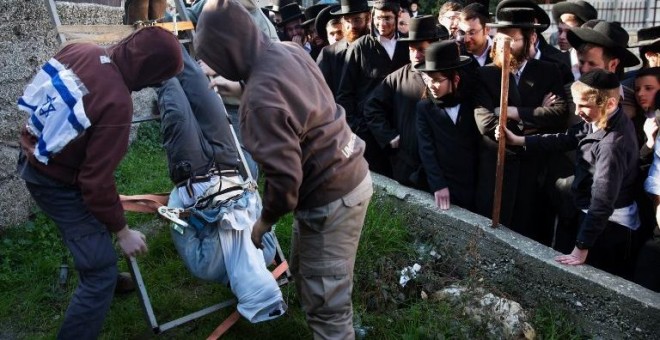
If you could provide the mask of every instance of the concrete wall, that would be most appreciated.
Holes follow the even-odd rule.
[[[527,308],[534,307],[544,301],[553,301],[569,310],[591,337],[613,339],[630,337],[656,339],[660,331],[660,295],[628,281],[588,266],[563,266],[552,260],[558,253],[553,250],[503,227],[495,229],[490,226],[491,220],[454,206],[445,212],[435,209],[431,194],[403,187],[383,176],[373,175],[378,195],[395,200],[402,211],[410,216],[409,224],[417,238],[429,242],[438,249],[447,249],[459,274],[493,290],[503,292]]]
[[[0,9],[0,229],[25,221],[30,211],[31,202],[22,181],[16,177],[14,172],[18,149],[17,141],[19,130],[26,118],[24,112],[18,111],[16,103],[28,81],[29,82],[41,65],[57,51],[59,45],[51,19],[43,0],[3,0]],[[87,4],[74,4],[58,1],[57,6],[62,24],[121,24],[123,8]],[[150,114],[153,101],[155,97],[153,89],[146,89],[134,95],[134,111],[140,115]]]

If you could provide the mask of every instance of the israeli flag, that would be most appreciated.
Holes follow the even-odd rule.
[[[56,59],[52,58],[45,64],[26,88],[22,96],[18,101],[18,108],[30,114],[27,125],[28,131],[38,139],[34,154],[37,160],[47,165],[50,157],[60,151],[71,141],[85,131],[91,124],[84,111],[83,96],[89,92],[82,82],[71,70],[67,69]]]

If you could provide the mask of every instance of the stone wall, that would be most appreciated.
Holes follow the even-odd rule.
[[[17,101],[23,91],[25,85],[29,82],[41,65],[57,51],[59,44],[50,16],[43,0],[3,0],[0,9],[0,229],[23,222],[28,217],[32,203],[22,181],[14,173],[18,150],[17,139],[20,127],[24,122],[27,115],[17,109]],[[75,4],[64,2],[57,2],[57,8],[62,24],[121,24],[123,8],[89,4]],[[134,111],[141,115],[150,114],[155,94],[150,88],[134,95]]]
[[[589,266],[565,266],[554,261],[557,252],[503,227],[491,228],[491,220],[457,207],[444,211],[437,210],[430,194],[403,187],[383,176],[372,174],[378,196],[395,201],[401,212],[409,217],[408,224],[416,238],[436,249],[440,249],[450,258],[456,274],[520,302],[526,310],[550,302],[571,312],[571,318],[577,320],[590,338],[615,339],[629,338],[644,339],[656,339],[660,331],[660,295],[631,282]]]

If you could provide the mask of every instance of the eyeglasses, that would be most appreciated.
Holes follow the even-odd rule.
[[[456,31],[456,34],[457,38],[462,38],[466,36],[471,38],[472,37],[473,37],[482,31],[483,31],[483,28],[482,28],[478,30],[471,30],[467,32],[464,31],[459,29],[459,30]]]
[[[440,17],[440,20],[445,20],[450,21],[459,20],[460,14],[461,13],[451,12]]]

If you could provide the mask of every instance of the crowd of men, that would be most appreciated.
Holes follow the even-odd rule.
[[[532,0],[503,0],[491,14],[488,1],[448,1],[439,8],[439,16],[421,15],[418,3],[395,0],[342,0],[338,3],[324,0],[305,9],[292,0],[282,0],[262,9],[252,0],[200,0],[186,8],[198,31],[193,45],[200,64],[195,63],[168,31],[155,27],[140,30],[108,49],[79,42],[64,47],[41,69],[19,100],[19,107],[31,114],[22,133],[18,172],[42,210],[56,222],[81,277],[58,337],[98,337],[116,285],[117,261],[110,234],[114,232],[125,255],[134,256],[148,251],[145,236],[127,226],[112,175],[127,149],[131,112],[130,92],[149,86],[160,87],[159,100],[172,180],[193,206],[217,183],[216,173],[238,169],[238,146],[227,136],[228,127],[213,123],[210,115],[196,109],[197,95],[213,87],[223,99],[205,94],[221,111],[223,105],[246,152],[247,168],[257,163],[266,180],[262,208],[251,228],[251,240],[256,248],[268,248],[272,226],[287,212],[295,213],[290,263],[302,307],[315,338],[353,338],[351,292],[356,251],[372,189],[369,169],[405,185],[431,193],[439,210],[458,206],[491,218],[499,138],[506,140],[500,223],[563,254],[554,259],[569,266],[587,263],[660,292],[660,145],[656,143],[660,84],[660,27],[640,29],[636,45],[629,45],[629,34],[619,23],[600,20],[596,9],[586,1],[571,0],[554,4],[551,13],[559,27],[551,45],[542,34],[550,25],[549,15]],[[502,68],[510,68],[506,126],[499,126]],[[127,7],[127,20],[152,18],[150,7],[137,0]],[[510,44],[510,55],[503,55],[503,44]],[[212,78],[206,90],[204,73]],[[203,185],[202,197],[192,196]],[[629,50],[638,46],[639,58]],[[159,0],[153,6],[162,12]]]
[[[635,138],[619,151],[636,160],[626,163],[604,158],[585,160],[584,139],[569,150],[539,149],[508,144],[506,151],[501,211],[501,222],[515,231],[564,253],[572,260],[557,256],[559,262],[574,264],[588,263],[659,291],[658,279],[647,273],[658,271],[658,246],[651,233],[657,232],[655,195],[644,184],[651,165],[658,124],[655,117],[655,91],[660,88],[658,27],[640,29],[636,45],[629,45],[629,33],[619,23],[600,20],[596,9],[586,1],[566,1],[555,4],[551,12],[558,29],[547,42],[543,34],[550,26],[550,15],[532,0],[505,0],[498,3],[494,13],[489,13],[489,1],[447,1],[438,9],[438,16],[413,15],[408,2],[384,0],[373,2],[373,6],[362,0],[343,0],[338,4],[318,4],[310,6],[318,13],[314,30],[307,29],[309,22],[295,21],[286,9],[300,9],[297,3],[285,5],[280,11],[281,40],[299,43],[315,59],[338,103],[345,108],[348,125],[366,144],[365,154],[370,170],[392,178],[404,185],[431,192],[439,209],[447,209],[454,204],[488,217],[492,215],[496,165],[502,59],[497,57],[498,35],[512,38],[507,130],[518,136],[563,134],[574,124],[591,124],[571,91],[571,86],[589,73],[599,69],[614,74],[619,84],[618,107],[632,123]],[[442,41],[452,41],[463,59],[451,61],[446,49],[433,63],[448,64],[435,72],[424,72],[424,61],[428,61],[430,48]],[[317,35],[341,27],[343,38],[331,43],[336,38]],[[581,167],[591,167],[590,180],[576,179]],[[607,187],[609,195],[603,198],[595,193]],[[622,180],[598,187],[618,175]],[[595,91],[602,84],[597,81],[590,88]],[[301,26],[299,33],[286,27]],[[639,57],[630,51],[639,46]],[[640,66],[639,70],[624,72]]]

